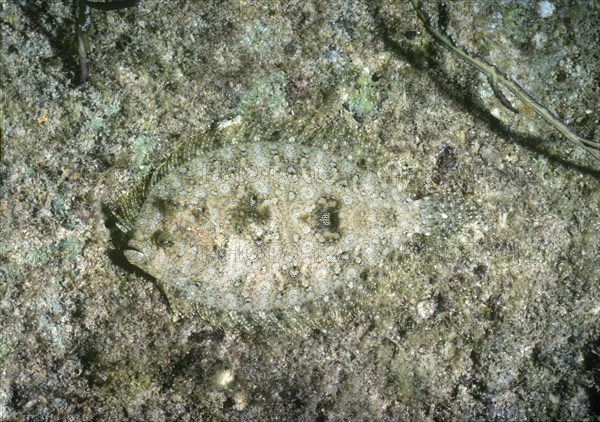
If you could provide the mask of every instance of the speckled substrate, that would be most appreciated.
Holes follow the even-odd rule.
[[[598,163],[564,143],[526,108],[517,117],[500,106],[484,79],[432,44],[409,5],[365,2],[203,3],[199,5],[144,1],[137,10],[91,14],[89,84],[81,89],[72,85],[75,69],[71,7],[57,3],[1,5],[2,161],[0,168],[0,419],[67,419],[207,420],[274,419],[361,420],[467,419],[488,420],[592,419],[598,413],[600,296]],[[129,188],[180,141],[198,136],[215,122],[231,119],[314,117],[354,126],[379,153],[370,159],[393,164],[398,186],[414,200],[434,194],[476,198],[482,209],[476,225],[442,243],[416,239],[405,255],[403,281],[340,326],[266,338],[219,329],[197,318],[176,318],[156,283],[128,264],[118,250],[124,243],[101,207]],[[453,2],[447,9],[448,27],[458,41],[498,65],[586,137],[598,139],[600,11],[592,3],[552,3],[554,10],[535,2]]]

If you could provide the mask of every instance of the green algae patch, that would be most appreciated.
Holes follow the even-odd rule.
[[[133,168],[134,170],[142,172],[142,174],[146,173],[149,169],[148,164],[148,156],[154,148],[156,144],[156,140],[141,134],[137,136],[133,144],[134,159]]]

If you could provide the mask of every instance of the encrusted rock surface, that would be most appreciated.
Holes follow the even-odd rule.
[[[552,130],[511,97],[519,116],[501,107],[485,80],[432,43],[408,2],[335,1],[229,2],[176,2],[142,1],[138,9],[91,13],[89,36],[90,80],[85,87],[73,86],[77,68],[71,3],[22,1],[1,4],[2,159],[0,172],[0,418],[6,420],[362,420],[589,420],[598,415],[600,296],[598,255],[600,190],[597,162],[561,141]],[[211,130],[212,124],[240,117],[250,122],[315,118],[360,132],[359,141],[373,149],[363,166],[399,176],[391,182],[414,202],[430,196],[476,198],[480,215],[468,229],[447,238],[415,236],[402,260],[402,281],[383,277],[385,294],[373,295],[368,308],[357,308],[352,317],[330,327],[261,336],[216,327],[200,318],[176,317],[158,284],[123,258],[124,240],[103,208],[137,183],[178,144]],[[428,11],[453,33],[457,41],[499,66],[585,137],[598,140],[599,12],[594,2],[545,2],[543,15],[538,2],[503,1],[495,2],[448,2],[445,9],[425,1]]]

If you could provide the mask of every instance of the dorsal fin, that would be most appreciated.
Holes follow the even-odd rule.
[[[116,221],[118,228],[125,233],[131,232],[137,217],[152,188],[171,172],[195,157],[201,150],[210,150],[222,145],[226,142],[232,144],[262,140],[274,141],[292,136],[298,144],[311,144],[314,139],[325,139],[330,132],[332,138],[340,139],[340,136],[356,134],[356,130],[350,127],[346,121],[340,122],[333,118],[320,118],[316,115],[301,119],[288,119],[266,122],[252,121],[238,117],[231,120],[223,121],[192,139],[183,141],[178,145],[149,173],[136,183],[134,187],[117,199],[116,203],[108,208]],[[369,142],[365,142],[361,148],[365,148],[365,157],[373,156],[368,151]],[[375,148],[376,145],[369,145]]]

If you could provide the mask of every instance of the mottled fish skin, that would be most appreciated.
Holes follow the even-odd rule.
[[[343,302],[356,298],[367,298],[377,282],[377,275],[391,271],[390,258],[416,233],[427,233],[447,217],[433,201],[413,201],[403,192],[374,173],[361,168],[353,157],[332,153],[315,146],[300,144],[293,137],[276,142],[260,141],[234,143],[199,152],[195,157],[174,168],[149,189],[133,227],[132,236],[124,253],[129,262],[156,278],[174,308],[185,313],[194,311],[216,324],[246,329],[302,326],[316,321],[315,313],[323,313],[323,309],[344,309]]]

